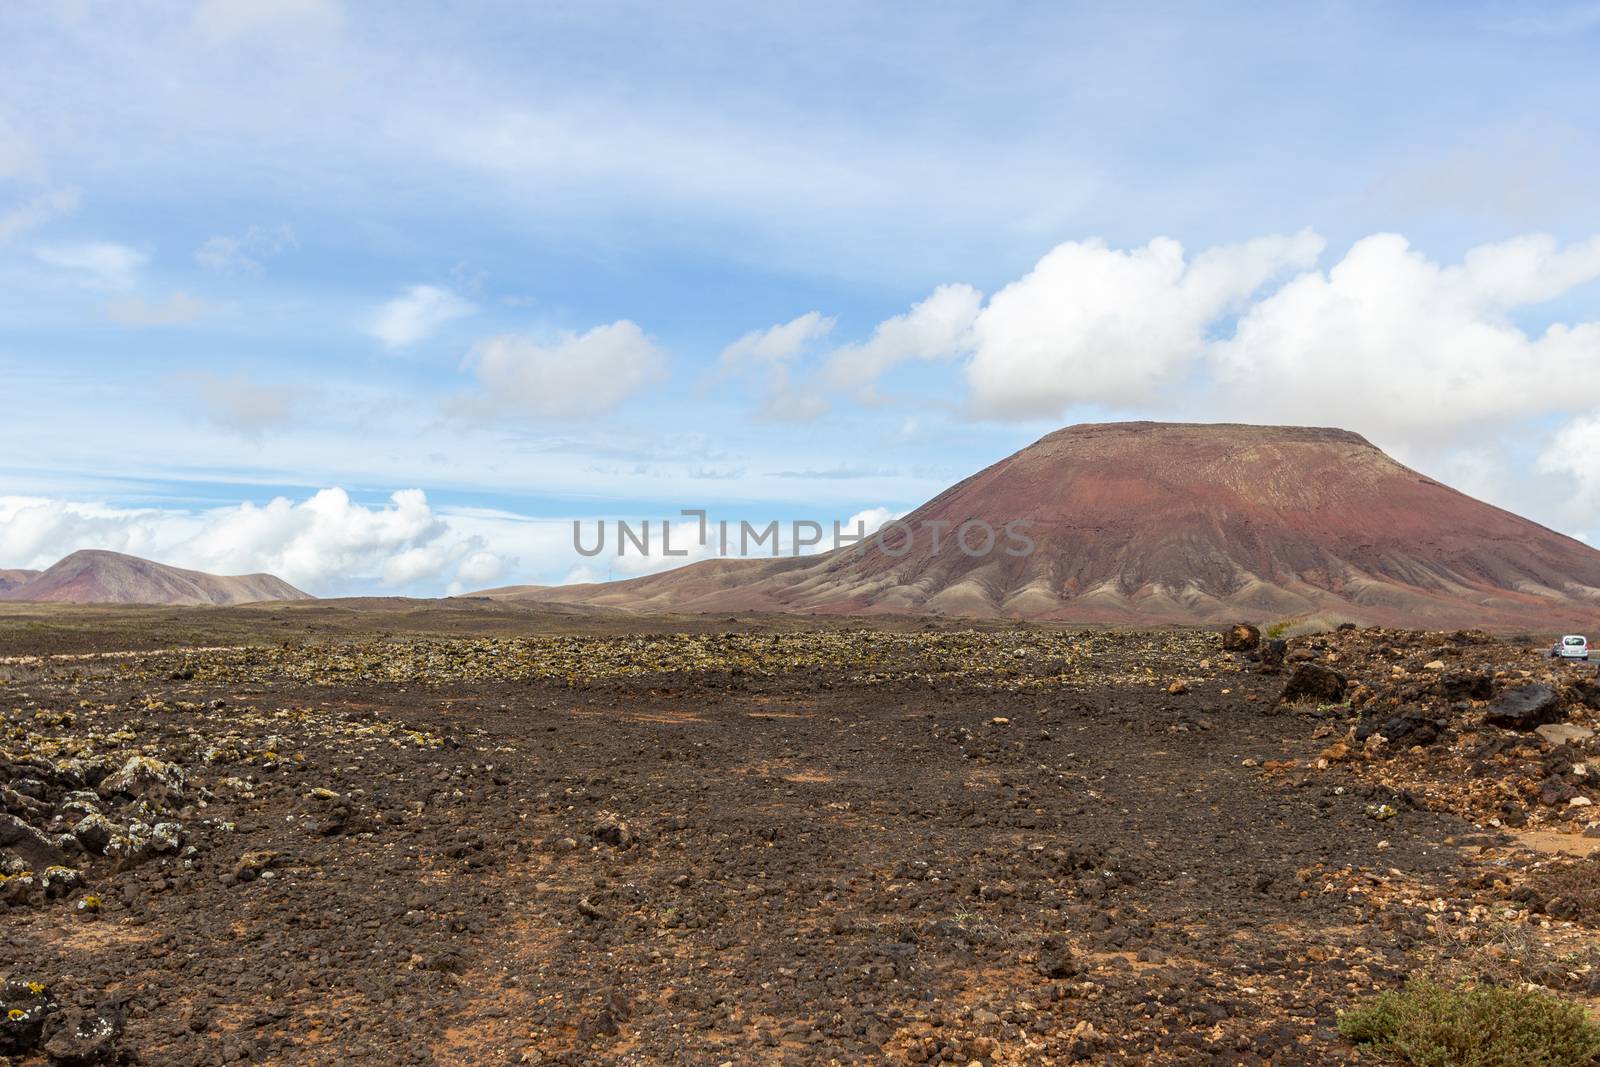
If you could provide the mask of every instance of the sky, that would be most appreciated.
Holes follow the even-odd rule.
[[[580,556],[571,525],[673,518],[686,508],[737,521],[882,521],[1064,424],[1137,418],[1343,426],[1427,474],[1573,536],[1600,541],[1600,3],[1346,3],[1194,5],[1029,3],[345,3],[338,0],[210,0],[162,3],[16,0],[0,17],[0,567],[44,567],[76,548],[107,548],[221,573],[272,571],[313,593],[438,595],[499,585],[617,578],[680,560]]]

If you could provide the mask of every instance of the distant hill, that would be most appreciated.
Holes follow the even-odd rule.
[[[40,571],[21,569],[0,569],[0,595],[19,586],[28,580],[38,575]]]
[[[252,602],[314,599],[269,573],[226,577],[173,567],[110,551],[84,550],[73,553],[43,572],[0,570],[0,600],[19,602],[103,603],[169,605],[233,605]],[[21,576],[14,584],[3,584],[8,576]]]
[[[1232,425],[1123,423],[1073,426],[1060,430],[952,487],[903,519],[918,534],[908,551],[844,549],[795,559],[711,560],[652,576],[603,584],[499,589],[484,594],[506,599],[606,606],[636,611],[799,611],[849,614],[903,612],[1115,623],[1206,623],[1310,617],[1413,626],[1551,629],[1600,621],[1600,551],[1443,485],[1398,463],[1357,434],[1337,429]],[[976,559],[953,549],[949,532],[939,553],[931,547],[931,523],[951,532],[972,519],[997,528],[1024,519],[1036,549],[1022,559],[997,552]]]

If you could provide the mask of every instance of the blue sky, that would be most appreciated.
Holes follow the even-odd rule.
[[[467,4],[360,5],[329,0],[214,0],[200,3],[18,3],[0,9],[0,365],[10,400],[0,431],[0,566],[41,566],[75,547],[115,547],[206,569],[275,570],[319,593],[382,590],[429,594],[496,583],[583,578],[564,520],[669,515],[686,506],[751,518],[897,513],[1061,424],[1127,417],[1333,424],[1360,431],[1419,469],[1576,536],[1600,537],[1600,206],[1591,177],[1600,170],[1600,4],[989,5]]]

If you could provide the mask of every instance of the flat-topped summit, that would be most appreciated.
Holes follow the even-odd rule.
[[[1551,628],[1600,615],[1600,552],[1576,540],[1472,498],[1400,464],[1358,434],[1335,428],[1133,422],[1079,425],[1059,430],[949,488],[902,520],[912,530],[955,529],[968,522],[1025,523],[1034,549],[1022,558],[998,552],[975,558],[920,535],[898,555],[878,545],[792,560],[715,561],[625,582],[505,594],[646,610],[768,609],[839,612],[938,611],[954,614],[1115,622],[1198,622],[1319,615],[1393,624]]]

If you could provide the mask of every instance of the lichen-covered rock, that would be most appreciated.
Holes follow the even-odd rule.
[[[13,978],[0,987],[0,1057],[23,1057],[36,1053],[39,1049],[47,1020],[56,1011],[58,1006],[49,988],[40,982],[18,978]]]
[[[70,895],[84,884],[84,876],[80,870],[64,866],[53,866],[45,868],[40,877],[40,885],[46,899],[59,899]]]
[[[95,855],[104,855],[115,836],[115,828],[111,822],[102,815],[96,813],[84,816],[73,828],[71,832],[88,853]]]
[[[30,869],[16,872],[0,874],[0,905],[13,906],[21,906],[30,903],[37,894],[39,880]]]
[[[92,1067],[117,1061],[119,1057],[117,1045],[125,1024],[125,1013],[119,1008],[102,1008],[95,1011],[71,1007],[50,1023],[42,1049],[54,1067]]]
[[[281,858],[277,852],[266,850],[255,850],[242,853],[230,876],[237,882],[247,882],[255,880],[278,863]]]
[[[121,768],[100,783],[101,794],[143,799],[153,804],[170,806],[182,802],[187,777],[181,767],[152,757],[137,755],[129,758]]]
[[[62,838],[51,837],[13,815],[0,813],[0,849],[9,849],[17,854],[35,869],[66,862],[69,852]]]

